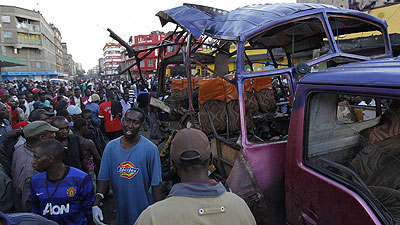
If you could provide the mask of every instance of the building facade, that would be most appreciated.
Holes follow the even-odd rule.
[[[99,70],[99,74],[97,75],[104,75],[104,59],[103,58],[99,58],[98,61]]]
[[[62,44],[61,46],[62,40],[61,33],[58,28],[53,25],[55,24],[50,24],[50,26],[52,29],[54,33],[55,54],[56,56],[56,71],[59,73],[63,73],[63,59]]]
[[[74,65],[76,69],[76,71],[83,71],[83,68],[81,63],[74,63]]]
[[[0,54],[15,58],[21,60],[25,61],[29,64],[26,66],[20,66],[4,68],[1,73],[3,80],[17,80],[29,79],[36,80],[40,80],[53,78],[57,78],[60,72],[57,71],[57,56],[56,58],[57,46],[53,28],[46,21],[40,13],[38,12],[17,7],[0,5],[1,26],[0,45]],[[61,38],[61,34],[57,38]]]
[[[103,59],[104,71],[104,75],[113,75],[118,73],[118,67],[120,66],[121,62],[121,56],[122,48],[121,44],[117,43],[109,42],[111,43],[106,43],[106,44],[103,49]]]
[[[132,47],[136,50],[142,50],[157,46],[162,40],[168,36],[168,34],[164,34],[156,32],[146,35],[139,35],[134,37],[130,43]],[[140,62],[140,67],[142,74],[146,77],[150,77],[156,74],[157,70],[159,53],[159,49],[155,49],[153,52],[148,55],[145,59]],[[129,58],[125,50],[122,54],[121,70],[123,70],[135,63],[135,58]],[[178,50],[178,46],[168,46],[166,49],[166,56],[172,55]],[[137,64],[130,69],[131,73],[132,71],[137,77],[139,77]],[[144,53],[139,53],[139,57],[142,57],[147,52],[142,52]]]
[[[91,76],[89,75],[95,76],[99,75],[99,65],[95,65],[92,69],[89,69],[87,75]]]
[[[68,54],[68,52],[67,43],[63,42],[61,43],[62,49],[63,67],[63,77],[67,77],[76,75],[76,70],[75,63],[73,59],[71,54]]]

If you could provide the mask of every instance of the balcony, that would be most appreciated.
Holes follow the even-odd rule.
[[[120,63],[121,61],[121,59],[104,59],[103,63],[108,63],[115,62]]]
[[[41,32],[40,25],[31,24],[23,23],[18,22],[16,25],[17,30],[20,32],[34,32],[39,33]]]
[[[121,54],[117,53],[107,53],[109,54],[104,54],[104,57],[121,57]]]
[[[18,40],[18,44],[32,45],[41,46],[41,40],[29,38],[25,38],[19,37],[16,39]]]

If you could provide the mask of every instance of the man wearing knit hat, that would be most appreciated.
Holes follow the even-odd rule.
[[[44,121],[34,121],[24,127],[23,132],[26,139],[26,143],[21,145],[14,151],[12,161],[12,167],[11,171],[12,175],[14,191],[14,198],[15,208],[17,212],[31,212],[31,207],[30,184],[31,178],[39,172],[32,168],[33,152],[34,147],[43,141],[47,139],[55,138],[55,134],[54,132],[59,130],[57,128],[52,126],[48,123]]]
[[[225,187],[219,182],[208,178],[208,165],[210,165],[212,160],[212,156],[207,136],[202,131],[192,128],[189,128],[178,131],[171,144],[171,160],[181,180],[181,183],[175,184],[169,193],[168,198],[148,207],[139,217],[135,224],[138,225],[151,224],[155,225],[160,224],[238,224],[254,225],[256,222],[250,210],[244,200],[232,193],[226,191]]]

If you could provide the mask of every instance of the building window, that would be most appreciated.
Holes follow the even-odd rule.
[[[36,68],[41,68],[41,62],[36,62]]]
[[[10,38],[11,39],[13,37],[12,32],[8,31],[2,31],[3,37],[4,38]]]
[[[148,60],[147,63],[148,67],[154,67],[154,61],[152,60]]]
[[[145,61],[141,61],[140,63],[140,67],[145,67]]]
[[[40,55],[41,51],[39,49],[35,49],[35,53],[38,55]]]
[[[174,52],[174,46],[168,46],[167,49],[168,52]]]
[[[10,16],[2,16],[1,19],[2,17],[2,22],[5,23],[10,23]]]

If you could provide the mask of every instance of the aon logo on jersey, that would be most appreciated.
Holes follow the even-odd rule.
[[[66,206],[64,205],[58,206],[60,205],[52,205],[51,203],[47,203],[47,204],[44,210],[43,211],[43,216],[47,215],[49,213],[51,215],[61,215],[65,213],[69,213],[69,202]]]

